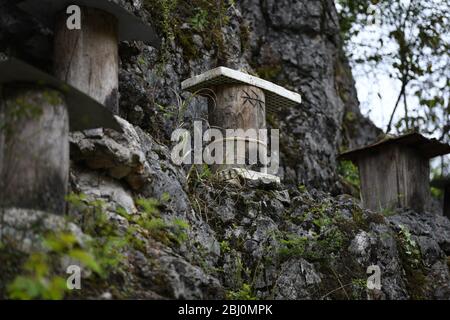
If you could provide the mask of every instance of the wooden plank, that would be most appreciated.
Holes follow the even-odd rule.
[[[400,195],[402,200],[402,206],[405,207],[410,208],[418,212],[423,212],[430,206],[431,198],[429,179],[430,173],[429,160],[419,154],[417,150],[406,147],[401,147],[399,150],[402,164],[401,168],[404,172],[403,188],[404,192]]]
[[[377,150],[370,154],[365,155],[359,158],[358,163],[361,185],[361,194],[363,206],[374,211],[380,211],[384,209],[390,209],[398,207],[399,203],[398,192],[399,194],[397,176],[397,154],[395,148],[387,148],[386,150],[380,151]]]
[[[0,174],[1,178],[0,197],[0,206],[15,207],[41,210],[60,214],[64,214],[65,204],[65,196],[68,183],[69,161],[69,123],[68,114],[63,95],[59,92],[51,89],[45,90],[41,88],[29,86],[5,86],[2,91],[2,97],[3,101],[0,118],[3,118],[5,124],[0,131],[0,151],[2,155],[0,159]]]

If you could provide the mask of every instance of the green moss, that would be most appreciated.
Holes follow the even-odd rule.
[[[266,80],[271,81],[275,81],[282,70],[282,65],[280,64],[272,64],[270,65],[264,65],[259,67],[255,70],[260,77]]]
[[[240,26],[240,32],[241,48],[242,53],[250,48],[250,33],[251,35],[250,27],[247,23],[243,22]]]
[[[226,51],[222,28],[228,25],[230,19],[228,15],[228,9],[234,4],[230,1],[190,0],[145,0],[145,7],[149,11],[158,30],[163,36],[165,40],[163,46],[161,63],[167,63],[168,55],[172,54],[172,49],[169,45],[170,41],[176,41],[183,49],[183,55],[186,60],[190,60],[196,58],[200,58],[198,55],[199,48],[195,47],[192,37],[194,33],[200,34],[207,49],[214,49],[219,59],[224,58]],[[180,27],[188,25],[189,29]]]
[[[180,30],[176,32],[176,39],[183,49],[183,54],[185,58],[185,59],[190,60],[194,59],[198,57],[199,51],[197,47],[196,47],[192,38],[193,34],[191,32],[184,30]]]
[[[352,212],[352,218],[358,228],[362,229],[367,231],[369,228],[369,224],[368,222],[364,217],[363,211],[358,208],[355,208]]]

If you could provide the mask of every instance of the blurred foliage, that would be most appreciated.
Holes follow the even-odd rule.
[[[89,201],[84,194],[71,194],[65,199],[73,208],[81,213],[83,217],[81,224],[85,237],[77,236],[70,227],[68,218],[65,228],[58,231],[46,232],[39,241],[39,245],[28,255],[23,265],[18,267],[19,273],[7,287],[9,298],[23,300],[36,299],[57,300],[65,298],[69,293],[76,294],[68,289],[66,282],[67,275],[64,268],[65,264],[78,265],[89,278],[83,278],[83,284],[105,282],[112,273],[117,270],[125,257],[121,252],[123,247],[127,244],[127,240],[120,235],[116,227],[110,223],[104,211],[104,204],[100,201]]]
[[[258,300],[258,298],[253,294],[253,290],[251,285],[246,283],[243,283],[242,287],[237,291],[231,291],[227,292],[227,299],[230,300]]]
[[[449,57],[450,47],[450,26],[449,19],[450,1],[430,0],[426,1],[416,0],[337,0],[342,35],[347,47],[347,52],[353,65],[363,64],[365,72],[372,73],[386,71],[390,77],[399,81],[401,86],[395,105],[386,107],[393,109],[386,131],[389,132],[394,128],[400,133],[416,131],[435,136],[446,142],[450,142],[450,105],[449,101],[450,91],[450,61]],[[398,120],[394,117],[399,107],[404,107],[404,115]]]
[[[129,224],[125,231],[113,221],[114,217],[107,209],[105,204],[102,200],[92,199],[83,194],[71,193],[65,198],[71,209],[71,215],[66,218],[66,225],[64,229],[58,231],[46,232],[40,240],[38,246],[24,258],[24,262],[14,266],[14,274],[13,281],[7,285],[8,298],[25,300],[34,299],[44,299],[57,300],[80,295],[84,298],[87,291],[94,296],[98,295],[102,287],[108,287],[109,280],[114,277],[116,282],[124,275],[127,261],[127,257],[125,253],[134,250],[146,252],[148,240],[148,236],[158,241],[168,244],[183,245],[188,239],[189,224],[186,220],[179,218],[163,219],[160,211],[170,204],[171,198],[169,194],[164,193],[159,200],[151,198],[140,198],[135,201],[139,211],[131,214],[121,207],[116,208],[116,213],[127,220]],[[66,282],[68,276],[65,272],[67,262],[71,265],[77,265],[83,270],[82,285],[83,291],[72,291],[68,289]],[[70,226],[71,220],[81,227],[82,234],[76,234]],[[0,259],[2,251],[0,246]],[[2,294],[0,285],[0,298]]]
[[[360,189],[360,181],[359,172],[357,166],[355,165],[350,161],[341,161],[339,162],[338,171],[339,175],[344,179],[344,181],[354,188],[359,191]]]

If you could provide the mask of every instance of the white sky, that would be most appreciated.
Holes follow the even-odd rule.
[[[401,87],[401,81],[389,77],[389,65],[393,61],[386,61],[383,63],[379,64],[375,70],[370,66],[362,64],[357,64],[352,66],[352,70],[356,85],[361,112],[368,117],[380,128],[385,131],[399,95]],[[352,39],[352,43],[356,43],[368,45],[368,48],[373,43],[375,48],[380,35],[389,32],[375,22],[375,24],[365,27],[357,36]],[[408,110],[420,109],[418,100],[415,96],[407,95]],[[395,114],[393,124],[405,115],[402,101],[398,107]],[[385,43],[381,50],[385,54],[389,52],[395,51],[395,43]],[[361,49],[363,47],[355,47],[354,52],[357,56],[362,54],[366,50],[374,50],[369,48]],[[438,167],[440,162],[439,157],[432,162],[434,167]],[[390,133],[397,133],[393,127]],[[450,161],[448,155],[446,163]],[[407,2],[410,0],[401,0]]]

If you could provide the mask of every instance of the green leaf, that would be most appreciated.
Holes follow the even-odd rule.
[[[84,265],[90,269],[98,274],[102,273],[101,272],[101,269],[94,257],[89,253],[85,251],[79,249],[75,249],[70,251],[68,255],[73,258],[77,260]]]

